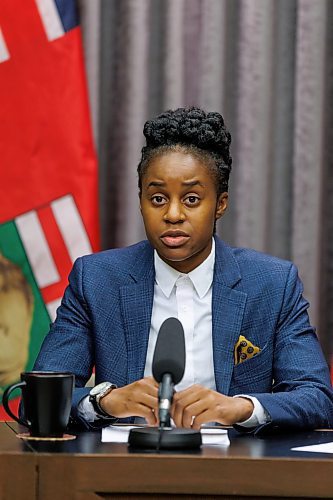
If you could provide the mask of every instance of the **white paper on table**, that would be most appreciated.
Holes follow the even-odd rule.
[[[307,452],[326,453],[333,453],[333,442],[327,442],[329,443],[325,443],[313,445],[304,446],[291,448],[291,451],[303,451]]]
[[[201,428],[201,430],[202,444],[207,445],[212,445],[229,446],[230,442],[227,431],[226,429],[216,428]]]
[[[112,425],[101,429],[103,430],[102,431],[102,437],[100,441],[105,442],[126,443],[128,441],[129,431],[132,429],[138,427],[136,426],[116,426]]]
[[[134,428],[137,428],[137,426],[120,426],[112,425],[102,429],[102,435],[101,442],[127,443],[128,441],[129,431]],[[219,428],[202,428],[201,431],[202,440],[202,444],[206,445],[210,445],[229,446],[230,442],[228,436],[227,430]]]

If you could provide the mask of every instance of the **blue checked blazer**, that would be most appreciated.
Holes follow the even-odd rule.
[[[263,426],[266,430],[281,427],[303,428],[330,427],[333,422],[333,397],[328,368],[315,333],[309,322],[307,311],[308,304],[302,295],[302,286],[294,264],[248,249],[232,248],[216,237],[216,253],[212,299],[212,328],[215,378],[217,391],[227,395],[244,394],[255,396],[270,415],[271,421]],[[147,240],[126,248],[110,250],[80,258],[75,262],[57,317],[43,344],[34,369],[39,370],[63,370],[75,372],[77,387],[74,391],[72,417],[78,419],[77,404],[90,390],[84,387],[95,365],[96,382],[109,381],[122,386],[143,378],[152,310],[154,286],[154,268],[153,249]],[[234,366],[234,347],[241,334],[262,350],[258,355]]]

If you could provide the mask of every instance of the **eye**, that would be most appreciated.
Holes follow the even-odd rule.
[[[184,199],[184,203],[189,206],[195,206],[199,204],[200,202],[200,198],[196,195],[190,194],[192,195],[187,195]]]
[[[163,204],[167,203],[167,200],[165,196],[157,194],[151,197],[151,202],[152,200],[153,205],[158,206],[165,205]]]

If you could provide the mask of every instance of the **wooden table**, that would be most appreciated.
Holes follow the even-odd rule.
[[[267,498],[333,498],[333,455],[289,451],[291,447],[333,441],[333,433],[329,431],[317,431],[260,438],[241,436],[233,430],[229,430],[230,446],[225,448],[216,446],[204,446],[199,452],[191,453],[162,452],[158,454],[150,452],[131,452],[125,444],[101,443],[99,432],[80,433],[75,441],[59,442],[31,442],[31,449],[22,443],[12,431],[0,424],[0,460],[2,465],[10,457],[5,474],[1,472],[1,481],[6,480],[6,490],[1,483],[2,499],[37,498],[41,500],[66,499],[119,499],[138,498],[147,499],[164,498],[198,499],[207,498]],[[19,496],[18,490],[9,490],[8,480],[13,481],[24,470],[24,480],[30,479],[24,492],[24,496]]]
[[[26,443],[16,437],[12,430],[4,423],[0,423],[0,500],[6,499],[15,500],[34,500],[36,498],[36,483],[37,455],[33,449]]]

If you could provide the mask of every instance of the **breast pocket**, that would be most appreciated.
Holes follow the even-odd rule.
[[[273,351],[271,345],[266,344],[266,346],[255,356],[233,367],[233,374],[230,389],[230,394],[232,395],[242,393],[248,393],[271,392],[272,382]]]

